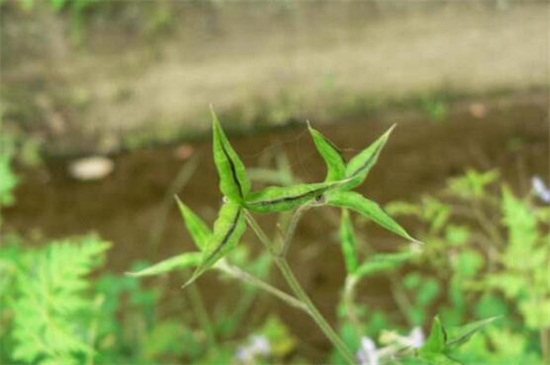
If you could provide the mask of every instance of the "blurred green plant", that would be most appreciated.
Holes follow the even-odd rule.
[[[7,363],[21,362],[28,363],[63,363],[70,364],[88,361],[94,356],[92,344],[95,340],[95,328],[99,319],[100,297],[89,298],[85,293],[91,284],[85,278],[92,270],[100,265],[103,255],[109,244],[93,236],[80,239],[53,242],[43,249],[29,250],[23,249],[20,239],[13,239],[7,244],[3,242],[0,269],[2,273],[2,327],[9,328],[9,338],[5,338],[6,333],[2,333],[2,347],[11,351],[2,352],[2,356],[8,356]]]
[[[387,206],[387,210],[396,215],[408,215],[417,219],[423,228],[418,234],[426,244],[423,254],[413,259],[413,265],[420,270],[405,273],[400,281],[405,286],[400,288],[412,303],[412,325],[421,325],[431,312],[438,311],[445,322],[455,326],[473,317],[502,316],[497,328],[490,328],[474,340],[468,351],[461,351],[456,357],[467,363],[504,364],[534,364],[549,360],[550,306],[550,279],[548,275],[548,263],[550,259],[550,207],[536,202],[536,195],[532,193],[522,198],[517,197],[506,184],[498,183],[499,175],[495,171],[481,172],[470,170],[464,176],[451,179],[444,190],[437,194],[424,196],[418,203],[395,202]]]
[[[254,287],[246,286],[242,295],[230,307],[223,301],[214,315],[206,313],[198,288],[188,291],[189,310],[175,316],[170,309],[182,302],[164,299],[166,287],[164,279],[150,288],[142,287],[135,278],[104,273],[95,278],[90,276],[91,271],[100,268],[104,262],[106,251],[110,244],[93,235],[51,242],[42,248],[27,248],[21,236],[3,235],[0,250],[0,363],[57,364],[119,364],[123,363],[146,364],[153,362],[172,363],[179,361],[187,363],[230,363],[237,357],[236,344],[252,305],[256,301],[258,292]],[[285,358],[295,347],[295,340],[276,316],[270,316],[253,332],[268,339],[270,345],[269,358]],[[268,274],[270,265],[265,256],[252,260],[243,246],[231,253],[231,260],[245,267],[260,278]],[[134,265],[134,270],[139,271],[146,263]],[[207,325],[202,321],[207,316]]]
[[[8,144],[9,142],[0,139],[0,208],[9,206],[15,203],[13,192],[18,182],[18,178],[14,173],[12,167],[12,147]],[[1,215],[0,217],[0,223],[1,221]]]
[[[174,13],[177,8],[175,3],[163,1],[145,1],[140,4],[137,4],[141,2],[121,1],[91,0],[0,0],[0,6],[5,4],[9,5],[13,4],[15,9],[20,9],[25,12],[30,13],[37,13],[43,10],[49,11],[58,14],[68,14],[67,18],[70,22],[70,26],[71,35],[76,44],[80,44],[85,40],[86,30],[86,25],[92,13],[103,10],[107,13],[114,11],[130,9],[134,10],[137,9],[136,5],[145,5],[142,11],[146,16],[142,25],[146,35],[160,35],[171,28],[174,23]]]
[[[77,12],[81,12],[83,11],[94,3],[98,3],[100,0],[48,0],[43,2],[48,4],[51,8],[57,11],[61,11],[65,9],[69,9]],[[35,0],[18,0],[21,5],[25,10],[30,11],[36,6],[39,2]]]
[[[229,306],[225,300],[218,304],[214,314],[207,313],[199,289],[192,285],[187,292],[188,298],[184,303],[189,309],[174,315],[171,307],[181,307],[180,299],[172,296],[166,299],[167,282],[162,276],[150,286],[142,286],[135,278],[108,273],[103,269],[100,275],[89,275],[102,268],[110,244],[94,235],[70,238],[46,243],[41,249],[18,234],[3,230],[0,235],[0,363],[57,364],[119,364],[123,363],[144,364],[155,362],[172,363],[182,361],[186,363],[230,363],[236,359],[236,337],[240,343],[242,328],[259,292],[254,286],[245,286],[241,295]],[[272,315],[263,324],[251,323],[249,327],[258,326],[257,335],[267,338],[271,347],[268,358],[285,358],[295,347],[294,339],[277,317]],[[271,263],[266,254],[253,258],[243,245],[230,253],[230,262],[246,269],[255,280],[266,279],[270,272]],[[0,160],[5,162],[5,176],[11,176],[13,181],[18,179],[11,168],[12,150],[4,143]],[[13,203],[14,181],[2,190],[3,202]],[[232,277],[245,275],[242,270],[227,264],[224,275]],[[148,263],[136,263],[131,270],[140,272]]]
[[[435,95],[429,95],[421,98],[421,106],[424,111],[430,116],[431,120],[435,123],[442,123],[446,122],[449,114],[449,107],[446,102],[439,97]]]
[[[70,13],[71,27],[71,34],[76,43],[81,43],[84,39],[84,30],[85,14],[91,9],[99,4],[108,4],[111,2],[96,0],[14,0],[10,2],[13,3],[26,12],[32,12],[36,10],[36,8],[45,7],[50,9],[57,13],[66,12]],[[0,1],[0,5],[9,4],[9,0]]]

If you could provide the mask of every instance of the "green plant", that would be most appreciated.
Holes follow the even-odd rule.
[[[100,297],[91,298],[85,295],[90,286],[85,277],[95,268],[101,264],[104,251],[109,247],[108,243],[91,236],[78,240],[53,242],[44,249],[22,252],[15,248],[7,248],[12,254],[2,259],[1,266],[9,284],[2,293],[3,310],[9,310],[8,316],[12,317],[11,325],[13,329],[11,335],[12,347],[11,360],[24,362],[45,364],[52,363],[78,363],[91,360],[94,355],[92,344],[95,340],[95,328],[99,319]]]
[[[352,281],[403,262],[411,257],[409,252],[380,255],[369,258],[364,264],[359,265],[352,237],[349,211],[354,211],[406,239],[418,243],[375,202],[352,190],[363,182],[374,165],[393,128],[389,130],[368,147],[346,163],[336,147],[318,131],[309,126],[309,131],[318,150],[327,166],[327,174],[324,182],[295,184],[283,186],[271,186],[258,191],[253,191],[244,165],[226,137],[215,114],[212,111],[214,159],[220,180],[220,190],[223,195],[223,204],[212,229],[177,198],[177,202],[187,227],[199,251],[180,254],[132,274],[136,276],[156,275],[179,269],[194,268],[194,272],[183,287],[190,287],[196,279],[209,270],[213,269],[226,273],[266,291],[309,315],[332,343],[346,363],[356,363],[355,355],[319,312],[296,278],[286,259],[287,252],[300,217],[306,210],[327,205],[342,208],[342,227],[341,232],[346,263]],[[230,264],[227,256],[238,244],[248,225],[263,244],[294,294],[290,295],[243,270]],[[292,212],[280,240],[271,240],[255,219],[252,213],[281,213]],[[441,358],[446,358],[447,347],[443,346],[423,353],[441,353]]]
[[[430,311],[437,311],[445,321],[455,325],[474,317],[502,316],[498,323],[498,329],[492,328],[474,340],[469,352],[460,352],[460,356],[464,361],[500,364],[531,364],[549,360],[548,337],[549,330],[550,286],[547,265],[550,260],[549,234],[550,208],[536,203],[533,194],[518,198],[507,185],[498,183],[498,174],[494,171],[484,172],[468,171],[464,176],[450,180],[444,190],[437,194],[423,197],[420,202],[415,204],[400,202],[390,204],[387,209],[394,214],[415,216],[421,223],[423,228],[418,234],[427,244],[423,255],[416,258],[413,264],[423,270],[406,273],[400,282],[405,283],[405,293],[411,298],[414,311],[414,324],[421,324]],[[419,295],[409,295],[416,290]]]
[[[432,96],[429,95],[422,98],[421,102],[421,106],[430,117],[434,123],[441,123],[445,122],[448,117],[449,113],[449,108],[445,101],[439,97],[434,95]]]
[[[0,112],[0,130],[2,130],[0,137],[0,208],[14,204],[15,200],[13,192],[18,182],[18,179],[13,170],[12,165],[15,152],[15,141],[10,134],[5,132],[4,129],[3,120]],[[0,225],[1,223],[1,215],[0,217]]]
[[[93,4],[98,2],[98,0],[49,0],[45,3],[53,9],[57,11],[61,11],[67,8],[71,10],[77,12],[81,12]],[[18,0],[22,8],[28,11],[32,11],[38,2],[35,0]]]
[[[14,234],[3,234],[0,254],[0,363],[59,364],[118,364],[122,363],[145,364],[161,361],[172,363],[182,358],[189,362],[202,362],[209,346],[202,339],[202,331],[195,330],[192,316],[181,316],[167,315],[169,307],[173,305],[169,300],[160,302],[166,286],[160,281],[150,288],[141,286],[136,279],[104,272],[98,276],[90,277],[90,271],[101,268],[109,244],[93,235],[50,242],[42,248],[31,248],[31,243]],[[140,270],[145,264],[135,264],[135,270]],[[183,343],[193,344],[191,347],[180,345]]]
[[[17,176],[13,172],[11,166],[12,160],[12,156],[11,147],[0,141],[0,176],[2,177],[0,180],[0,208],[11,205],[15,202],[13,191],[17,184],[18,180]]]

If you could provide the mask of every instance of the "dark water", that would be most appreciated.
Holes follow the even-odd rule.
[[[191,144],[194,151],[192,158],[185,161],[177,158],[174,147],[144,150],[115,157],[116,168],[113,174],[102,181],[85,183],[72,180],[66,173],[66,161],[50,161],[42,169],[22,172],[23,181],[16,191],[17,205],[4,211],[6,229],[28,233],[37,229],[46,237],[60,237],[94,231],[114,243],[108,263],[110,269],[117,272],[127,271],[132,262],[138,259],[154,261],[194,248],[184,228],[171,196],[174,180],[195,161],[199,162],[188,182],[175,190],[184,201],[209,222],[214,220],[221,198],[217,188],[217,180],[212,159],[210,141]],[[350,122],[338,121],[325,125],[319,123],[315,125],[350,156],[364,147],[396,121],[398,126],[383,153],[378,164],[359,191],[382,203],[397,199],[412,199],[443,186],[447,178],[461,174],[466,168],[487,169],[498,168],[506,179],[520,191],[527,191],[529,178],[535,174],[547,177],[549,173],[549,132],[547,95],[518,100],[491,101],[486,103],[487,115],[482,118],[473,117],[466,104],[453,106],[447,122],[436,123],[423,113],[410,112],[392,113]],[[334,319],[334,310],[344,275],[343,266],[334,231],[337,214],[329,209],[328,214],[308,213],[299,227],[291,254],[291,264],[297,268],[297,275],[320,308],[329,318]],[[263,160],[269,160],[269,154],[286,153],[294,172],[303,181],[321,180],[326,172],[304,125],[280,132],[230,138],[247,166],[255,166]],[[292,327],[293,332],[313,348],[312,356],[323,351],[327,344],[323,336],[304,314],[274,303],[273,307]],[[385,281],[369,284],[368,292],[359,295],[373,305],[387,302],[388,295]],[[375,229],[367,234],[377,247],[396,247],[404,243],[398,238]],[[214,278],[202,282],[209,297],[216,297],[221,284]],[[266,224],[273,226],[268,216],[263,219]],[[260,246],[250,237],[250,244]]]

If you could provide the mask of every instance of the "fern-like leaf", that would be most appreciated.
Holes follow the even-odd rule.
[[[54,242],[42,250],[30,252],[21,268],[17,282],[17,292],[12,304],[14,316],[14,325],[13,338],[15,346],[12,356],[14,360],[30,363],[46,364],[55,363],[71,364],[80,362],[84,355],[93,352],[88,343],[88,334],[89,324],[93,316],[93,302],[85,295],[90,283],[85,277],[102,262],[104,251],[109,247],[109,243],[101,240],[94,236],[90,236],[77,240],[66,240]]]

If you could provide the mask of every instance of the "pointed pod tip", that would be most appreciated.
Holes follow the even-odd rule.
[[[307,127],[310,134],[313,138],[315,138],[315,134],[319,134],[319,132],[317,130],[313,128],[311,122],[308,120],[306,120]]]
[[[189,210],[189,209],[185,203],[181,200],[177,194],[174,194],[174,197],[176,201],[177,205],[182,212],[182,214],[184,210]]]
[[[212,119],[212,123],[213,123],[215,127],[220,128],[220,123],[218,118],[215,112],[212,104],[210,104],[210,111]]]
[[[421,246],[424,246],[425,244],[425,242],[418,240],[412,237],[410,238],[412,242]]]
[[[397,123],[394,123],[385,133],[386,136],[389,136],[397,126]]]
[[[181,286],[182,291],[184,289],[185,289],[197,279],[199,275],[197,272],[195,272],[190,279]]]

